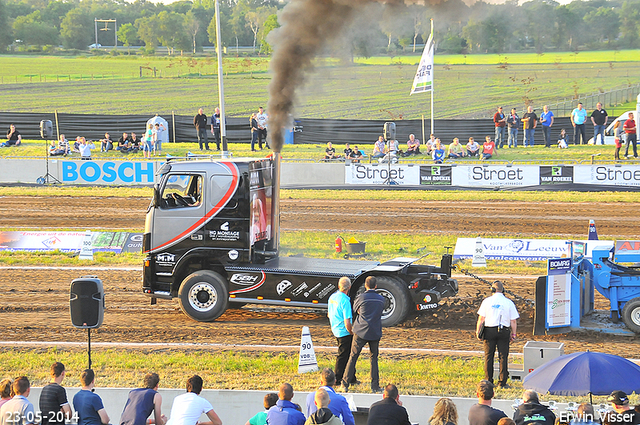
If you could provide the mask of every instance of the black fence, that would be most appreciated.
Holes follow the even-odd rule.
[[[73,139],[77,136],[83,136],[91,140],[103,139],[105,132],[109,132],[112,139],[117,140],[123,132],[134,132],[141,137],[144,133],[146,123],[153,115],[58,114],[57,127],[54,113],[26,113],[0,112],[0,129],[9,129],[12,122],[25,139],[40,139],[40,120],[50,120],[53,124],[54,139],[57,132],[65,134],[68,139]],[[373,144],[382,133],[385,120],[298,119],[295,124],[298,131],[294,132],[294,144],[324,144],[329,141],[336,143]],[[464,145],[469,137],[474,137],[480,144],[486,135],[494,135],[494,122],[490,119],[444,119],[434,120],[435,135],[448,144],[454,137],[458,137]],[[169,141],[197,142],[196,131],[193,125],[193,116],[162,116],[168,123]],[[249,119],[229,117],[227,121],[227,140],[232,143],[249,143],[251,139]],[[422,139],[422,120],[397,120],[396,125],[396,135],[401,144],[407,141],[409,134],[415,134],[416,138]],[[557,140],[561,128],[565,128],[569,136],[573,135],[570,119],[566,117],[557,117],[552,128],[551,141]],[[536,131],[535,139],[537,144],[543,143],[541,131]],[[431,131],[429,120],[425,120],[425,131],[427,139]],[[519,129],[518,141],[521,145],[524,136],[523,130]],[[592,130],[590,122],[587,126],[587,138],[591,137]],[[6,134],[6,130],[2,130],[1,138]]]

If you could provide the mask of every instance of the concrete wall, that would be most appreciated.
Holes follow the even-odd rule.
[[[345,181],[345,163],[324,163],[320,164],[310,163],[282,163],[282,167],[281,186],[293,186],[302,184],[307,185],[343,185]]]
[[[212,406],[221,419],[224,425],[243,425],[252,416],[263,409],[263,398],[267,391],[203,390],[201,395],[211,402]],[[417,424],[427,424],[436,402],[441,397],[401,395],[400,399],[407,410],[411,421]],[[97,388],[96,392],[102,399],[112,424],[117,424],[127,399],[130,389],[110,388]],[[459,425],[467,425],[468,410],[478,400],[467,398],[452,398],[458,409]],[[161,389],[160,392],[163,398],[162,411],[169,418],[173,398],[183,393],[182,389]],[[368,407],[375,402],[381,399],[381,394],[347,394],[346,397],[352,397],[357,407]],[[493,401],[493,407],[503,410],[510,418],[513,414],[513,400],[502,400],[498,399]],[[29,398],[38,411],[38,402],[41,388],[33,388]],[[299,392],[294,395],[294,402],[305,407],[307,392]],[[73,396],[79,389],[75,388],[67,388],[68,399],[72,402]],[[562,409],[567,405],[558,405]]]

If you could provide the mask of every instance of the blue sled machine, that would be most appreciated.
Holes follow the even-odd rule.
[[[570,257],[548,260],[548,275],[540,277],[536,284],[536,301],[534,334],[560,333],[580,329],[590,329],[616,333],[627,333],[619,326],[615,326],[621,319],[628,329],[640,335],[640,241],[628,241],[617,241],[613,246],[605,241],[589,241],[591,258],[586,257],[586,243],[572,242]],[[610,310],[605,322],[593,319],[599,315],[594,309],[595,289],[610,302]]]

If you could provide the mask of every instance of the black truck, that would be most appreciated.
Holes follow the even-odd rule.
[[[182,311],[191,318],[200,321],[214,321],[232,305],[259,304],[319,308],[327,308],[328,297],[337,290],[339,277],[348,276],[352,282],[351,298],[364,290],[365,277],[377,276],[378,290],[388,301],[383,314],[383,325],[392,326],[401,322],[412,312],[430,311],[438,307],[441,300],[457,294],[458,284],[451,276],[452,255],[443,255],[439,266],[418,265],[415,258],[397,258],[384,262],[279,256],[279,159],[267,159],[199,160],[168,162],[159,169],[153,197],[147,213],[143,243],[144,258],[143,289],[154,305],[158,299],[178,298]]]

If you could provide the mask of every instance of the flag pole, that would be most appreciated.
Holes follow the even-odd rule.
[[[435,134],[434,123],[434,92],[435,88],[433,83],[435,82],[432,79],[431,92],[431,99],[430,112],[431,116],[430,125],[431,129],[430,134]],[[433,18],[431,18],[431,39],[433,40],[434,27]],[[434,54],[435,52],[435,47],[434,49]]]

